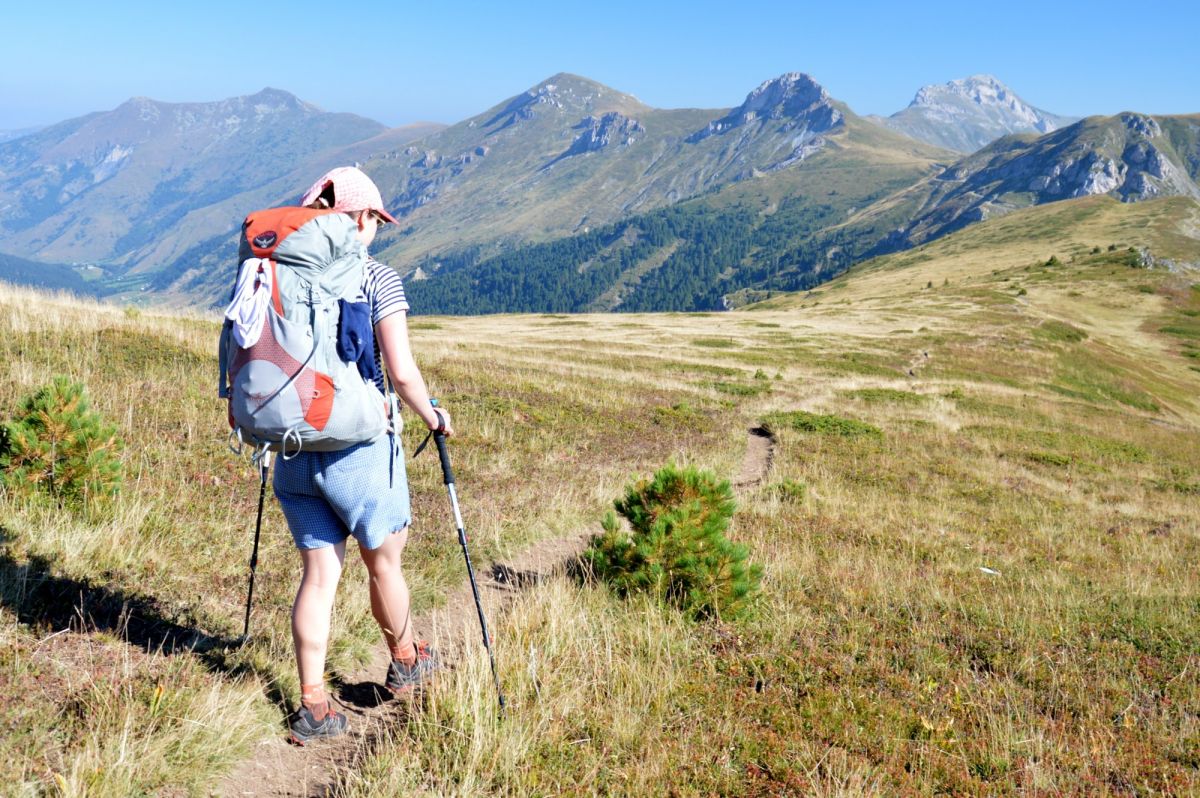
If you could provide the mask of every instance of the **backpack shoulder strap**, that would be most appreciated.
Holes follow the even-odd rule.
[[[268,265],[271,273],[271,301],[275,310],[280,316],[284,316],[284,310],[281,299],[279,284],[279,277],[276,263],[274,259],[266,259]]]

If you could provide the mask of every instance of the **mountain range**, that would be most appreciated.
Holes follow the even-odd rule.
[[[1200,196],[1198,116],[1156,117],[1133,113],[1074,121],[1033,108],[993,77],[979,76],[921,89],[910,107],[888,118],[860,117],[806,74],[788,73],[753,88],[738,106],[720,109],[659,109],[586,78],[560,73],[452,127],[428,123],[390,129],[360,116],[327,113],[278,89],[215,103],[168,104],[137,97],[115,109],[50,126],[0,144],[0,253],[50,264],[70,263],[101,292],[137,292],[175,301],[218,302],[226,292],[236,262],[235,232],[247,210],[289,202],[333,164],[357,163],[373,177],[401,224],[382,233],[374,250],[406,277],[415,305],[428,311],[694,309],[732,306],[769,292],[807,288],[867,256],[903,249],[1016,207],[1105,193],[1129,201],[1162,195]],[[19,279],[30,270],[2,270],[0,276]]]
[[[0,144],[0,186],[7,201],[0,209],[0,251],[49,261],[98,263],[114,270],[153,269],[172,258],[196,231],[202,238],[240,223],[239,210],[224,210],[222,202],[235,197],[256,197],[282,176],[297,171],[315,174],[346,159],[362,158],[379,148],[422,136],[440,126],[420,125],[391,130],[372,120],[348,114],[329,114],[283,91],[267,89],[257,94],[213,103],[168,104],[135,97],[110,112],[89,114]]]

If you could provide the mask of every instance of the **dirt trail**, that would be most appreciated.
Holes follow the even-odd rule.
[[[775,442],[774,437],[766,427],[756,426],[748,430],[747,447],[740,472],[731,485],[738,490],[745,490],[758,486],[766,477],[773,461]]]
[[[381,685],[388,663],[388,650],[381,644],[374,650],[371,664],[349,675],[340,685],[332,685],[333,705],[349,717],[350,733],[302,748],[288,744],[282,736],[265,742],[216,787],[213,794],[233,798],[250,795],[259,798],[316,798],[332,795],[361,760],[374,749],[386,729],[404,721],[410,702],[392,700]],[[539,543],[506,562],[476,568],[481,598],[490,625],[494,622],[516,592],[567,570],[585,548],[593,531],[588,530]],[[448,594],[445,606],[414,617],[414,627],[438,649],[445,661],[454,663],[463,647],[482,644],[469,580]],[[749,429],[742,467],[732,484],[736,490],[745,491],[760,485],[769,471],[774,451],[774,438],[763,426]]]

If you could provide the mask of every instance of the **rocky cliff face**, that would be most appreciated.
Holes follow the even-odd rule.
[[[918,204],[924,209],[892,238],[893,249],[915,244],[973,222],[1025,206],[1105,193],[1127,202],[1163,196],[1188,196],[1200,199],[1200,119],[1193,117],[1156,117],[1128,112],[1114,117],[1093,117],[1041,137],[1017,136],[1005,138],[945,169],[940,175],[909,193],[926,195]]]
[[[831,98],[823,87],[806,74],[793,72],[765,82],[751,92],[742,104],[723,117],[711,122],[703,129],[689,136],[689,141],[695,143],[715,135],[723,135],[752,124],[778,120],[783,123],[778,128],[783,131],[796,131],[798,139],[809,139],[838,127],[843,121],[843,113],[833,106]]]
[[[990,75],[978,75],[921,88],[907,108],[885,119],[876,120],[888,127],[926,142],[961,152],[974,152],[1000,137],[1013,133],[1049,133],[1077,120],[1038,109],[1027,103],[1002,82]]]
[[[482,125],[486,127],[495,127],[499,130],[523,120],[530,120],[534,118],[536,107],[542,105],[560,109],[564,107],[563,98],[556,83],[547,82],[516,96]]]
[[[638,121],[615,111],[606,113],[599,117],[589,115],[574,127],[581,131],[574,139],[563,157],[598,151],[615,143],[618,146],[628,146],[636,140],[639,134],[645,133],[645,127]]]

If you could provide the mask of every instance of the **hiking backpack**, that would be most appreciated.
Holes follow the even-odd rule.
[[[364,379],[355,361],[338,352],[339,323],[349,316],[346,305],[356,305],[360,318],[366,299],[362,291],[367,252],[356,236],[357,226],[352,218],[340,212],[302,208],[277,208],[253,213],[245,219],[239,250],[240,269],[230,314],[240,300],[245,308],[255,307],[249,324],[238,328],[228,319],[223,326],[220,343],[220,395],[229,399],[229,421],[235,440],[290,456],[301,450],[336,451],[377,437],[389,428],[387,403],[375,384]],[[369,337],[369,308],[365,314]]]

